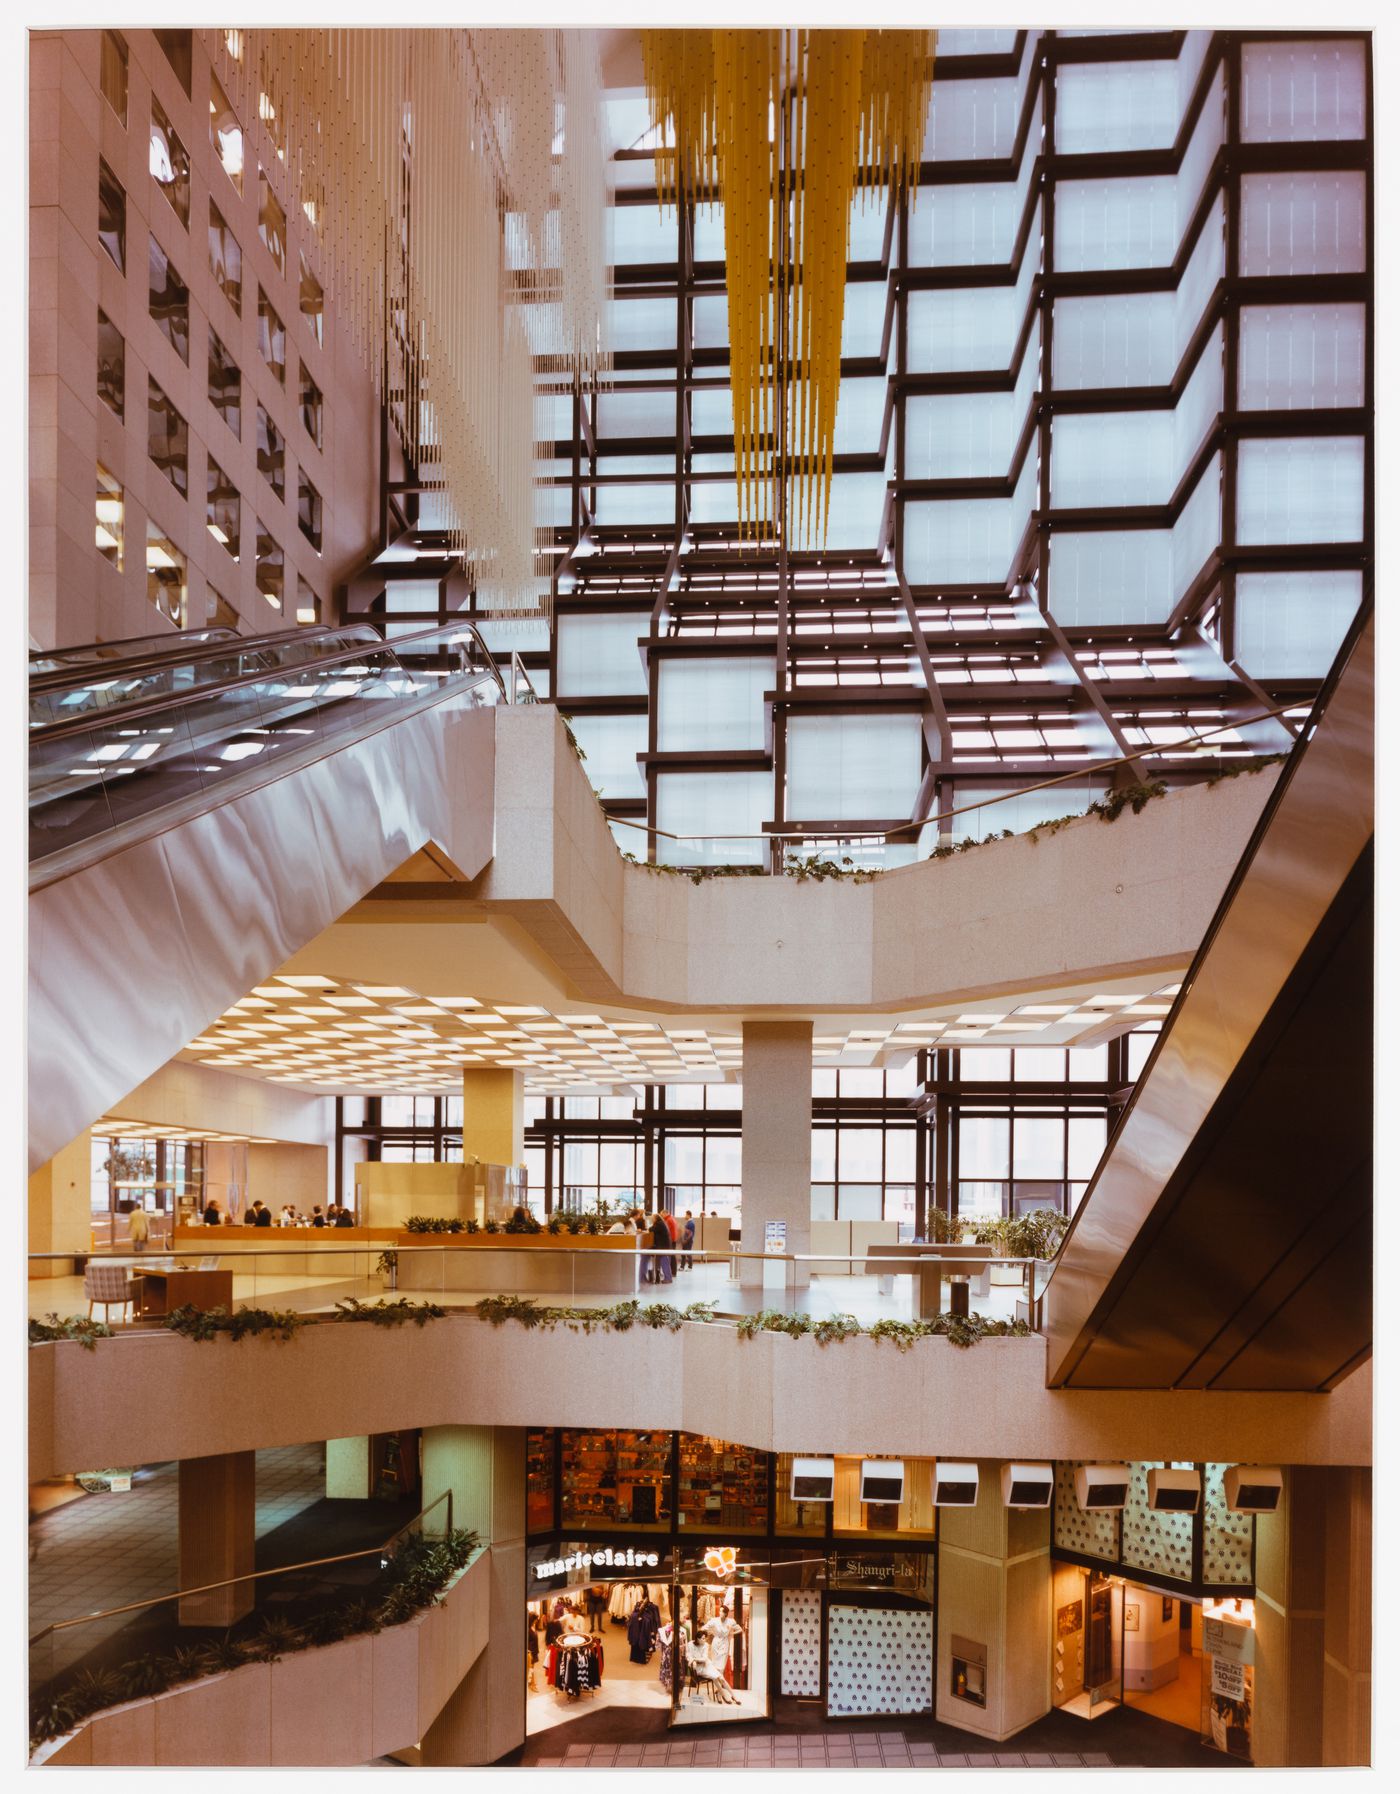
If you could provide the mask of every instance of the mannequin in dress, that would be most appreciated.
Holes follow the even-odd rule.
[[[741,1704],[725,1679],[725,1669],[729,1659],[732,1637],[742,1630],[727,1611],[707,1621],[700,1629],[699,1636],[692,1650],[692,1664],[699,1679],[708,1683],[721,1704]]]

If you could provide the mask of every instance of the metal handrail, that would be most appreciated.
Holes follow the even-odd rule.
[[[385,1553],[403,1536],[445,1500],[447,1504],[447,1533],[453,1530],[453,1490],[447,1489],[410,1521],[400,1528],[382,1544],[356,1551],[277,1567],[186,1589],[51,1623],[29,1638],[28,1645],[32,1648],[50,1634],[94,1621],[144,1609],[170,1601],[185,1599],[245,1582],[322,1567]]]
[[[444,637],[451,633],[471,637],[483,663],[482,672],[493,677],[504,699],[505,687],[499,669],[476,628],[468,622],[434,626],[414,634],[362,642],[315,661],[314,666],[318,673],[364,657],[365,653],[386,652],[397,660],[398,649],[410,649],[432,637]],[[122,724],[141,721],[146,716],[182,710],[247,686],[261,684],[276,676],[276,669],[257,669],[186,692],[162,695],[121,709]],[[29,737],[31,742],[60,740],[71,734],[85,734],[102,725],[101,714],[58,719],[36,727]]]
[[[219,639],[225,644],[239,638],[236,629],[218,625],[187,632],[175,631],[73,645],[47,650],[31,650],[28,658],[31,669],[36,662],[59,662],[68,670],[76,671],[80,665],[99,666],[106,660],[116,664],[127,658],[115,651],[147,644],[166,644],[173,649],[179,649],[183,642],[192,648]],[[92,657],[85,663],[75,658],[83,655]]]
[[[745,833],[718,831],[702,834],[678,834],[627,818],[609,815],[609,823],[641,830],[651,836],[677,841],[744,840],[774,841],[815,838],[860,839],[877,836],[886,842],[892,837],[940,823],[967,812],[984,809],[1075,780],[1090,777],[1151,757],[1170,758],[1170,750],[1159,744],[1107,760],[1078,765],[1065,772],[1021,788],[968,803],[887,828],[835,827],[824,826]],[[1172,748],[1198,743],[1265,721],[1276,719],[1301,708],[1295,700],[1181,739]],[[979,774],[990,770],[981,766]]]
[[[683,1248],[679,1244],[659,1245],[642,1235],[635,1242],[636,1251],[669,1256],[686,1252],[693,1259],[716,1261],[742,1258],[771,1263],[848,1263],[858,1258],[868,1262],[884,1262],[909,1267],[909,1248],[917,1249],[920,1264],[939,1260],[939,1255],[949,1253],[956,1242],[903,1242],[904,1252],[895,1257],[857,1249],[825,1254],[769,1253],[733,1248]],[[28,1253],[29,1262],[70,1261],[75,1257],[101,1262],[118,1262],[131,1269],[160,1269],[162,1259],[226,1257],[244,1259],[272,1256],[283,1257],[302,1248],[297,1246],[239,1248],[237,1242],[217,1241],[204,1248],[178,1248],[154,1254],[134,1254],[128,1250]],[[448,1250],[445,1240],[475,1237],[460,1234],[440,1236],[438,1243],[412,1247],[389,1241],[367,1241],[356,1244],[310,1248],[317,1258],[392,1252],[398,1255]],[[1011,1256],[988,1249],[977,1253],[977,1262],[1013,1265],[1040,1264],[1048,1261]],[[531,1248],[534,1253],[588,1253],[587,1247],[544,1245]],[[484,1236],[494,1239],[537,1239],[539,1235],[500,1235]],[[949,1255],[948,1264],[962,1264],[967,1261]],[[626,1239],[625,1235],[601,1235],[597,1238]]]
[[[177,636],[165,645],[163,650],[93,661],[57,665],[29,676],[28,687],[30,696],[81,685],[97,677],[134,677],[173,665],[195,664],[228,655],[258,652],[279,644],[298,642],[314,643],[330,635],[349,634],[356,629],[364,629],[366,643],[385,640],[373,624],[326,625],[265,632],[250,636],[227,634],[212,640],[194,640],[185,645]]]

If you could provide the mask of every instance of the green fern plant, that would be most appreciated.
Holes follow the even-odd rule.
[[[334,1322],[366,1323],[382,1327],[397,1327],[411,1321],[420,1328],[430,1320],[444,1317],[448,1311],[445,1306],[430,1302],[411,1302],[404,1298],[388,1301],[381,1299],[373,1304],[363,1303],[352,1297],[335,1302]]]
[[[61,1317],[51,1311],[42,1320],[31,1317],[28,1324],[28,1340],[30,1345],[61,1341],[74,1341],[87,1350],[94,1350],[97,1339],[114,1337],[114,1331],[108,1324],[83,1316]]]

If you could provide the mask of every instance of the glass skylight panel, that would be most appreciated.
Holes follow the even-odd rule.
[[[1066,64],[1057,70],[1055,100],[1055,147],[1059,154],[1097,154],[1171,147],[1176,137],[1179,116],[1176,61],[1140,61],[1078,64]]]
[[[876,820],[909,816],[921,777],[922,720],[916,712],[880,713],[861,711],[834,715],[791,715],[787,725],[787,815],[795,821]]]
[[[1173,603],[1182,598],[1211,555],[1219,546],[1221,538],[1221,482],[1222,456],[1217,452],[1206,467],[1182,510],[1171,532],[1172,556]]]
[[[879,261],[883,258],[888,206],[887,196],[881,188],[873,192],[859,194],[853,199],[850,210],[850,232],[848,258],[850,262]]]
[[[1359,607],[1362,594],[1362,576],[1359,570],[1319,570],[1238,574],[1235,605],[1235,659],[1254,678],[1325,678]]]
[[[887,491],[886,476],[882,473],[837,474],[832,478],[829,514],[825,543],[828,550],[877,547]]]
[[[1016,185],[1011,182],[920,186],[910,206],[908,236],[910,266],[919,267],[1009,263],[1019,217],[1016,202]]]
[[[1004,477],[1008,471],[1012,439],[1013,394],[984,392],[967,394],[909,395],[905,407],[905,476],[910,479],[954,479],[976,477]]]
[[[596,429],[599,435],[611,437],[665,437],[673,439],[675,431],[675,393],[671,390],[643,392],[604,392],[598,396]]]
[[[724,215],[724,204],[701,203],[696,207],[693,226],[692,253],[694,262],[723,262],[725,258]]]
[[[1056,186],[1054,267],[1061,272],[1166,266],[1172,260],[1176,245],[1176,180],[1170,175],[1060,181]]]
[[[1216,157],[1224,142],[1226,127],[1224,69],[1221,65],[1217,70],[1183,158],[1176,182],[1177,243],[1179,243],[1198,204]]]
[[[739,502],[737,485],[733,478],[725,481],[705,481],[694,484],[691,489],[690,520],[696,524],[732,524],[737,526],[739,514]]]
[[[557,626],[557,678],[560,693],[572,696],[645,694],[647,686],[636,641],[647,633],[647,616],[634,612],[621,614],[560,614]]]
[[[691,422],[692,436],[721,436],[733,440],[732,392],[728,385],[693,388],[691,399]]]
[[[673,484],[641,485],[602,485],[597,488],[595,522],[605,526],[647,526],[673,522],[675,513],[675,492]]]
[[[664,657],[659,666],[658,703],[658,750],[699,752],[726,749],[763,749],[765,745],[764,691],[774,688],[776,660],[760,655],[713,657]]]
[[[1051,457],[1051,501],[1056,510],[1163,504],[1170,498],[1173,484],[1173,415],[1169,410],[1111,413],[1063,413],[1054,418]]]
[[[1008,369],[1020,319],[1015,310],[1015,289],[1007,286],[990,288],[914,289],[908,293],[907,347],[909,372],[1002,371]]]
[[[1311,140],[1355,140],[1365,136],[1366,100],[1366,45],[1359,41],[1245,43],[1242,48],[1241,138],[1246,142],[1291,142]]]
[[[882,378],[861,379],[845,378],[840,385],[835,426],[834,453],[878,453],[886,402],[887,382]]]
[[[620,351],[674,350],[676,346],[677,312],[675,299],[667,298],[618,298],[609,302],[613,349]]]
[[[698,834],[710,838],[690,841],[656,840],[656,857],[663,864],[764,864],[768,854],[765,840],[738,838],[761,834],[763,823],[772,813],[773,777],[767,772],[663,773],[657,776],[657,825],[672,834]],[[728,826],[739,831],[735,838],[715,837],[711,831]]]
[[[1171,484],[1173,489],[1187,471],[1191,461],[1224,409],[1224,324],[1216,325],[1182,393],[1173,416],[1173,455]]]
[[[674,210],[660,211],[655,204],[644,202],[622,206],[610,206],[607,211],[607,261],[610,266],[676,262],[677,257],[677,215]]]
[[[1020,107],[1019,84],[1015,76],[977,80],[937,81],[935,63],[935,80],[923,150],[924,160],[941,162],[1008,158],[1012,153]],[[939,55],[945,54],[943,46],[948,33],[940,32]]]
[[[937,48],[938,59],[968,55],[1009,54],[1015,49],[1016,31],[1007,29],[940,29]]]
[[[1175,354],[1178,361],[1186,350],[1225,272],[1225,228],[1223,195],[1217,194],[1190,255],[1174,297],[1175,335]]]
[[[1054,531],[1049,564],[1048,604],[1051,613],[1061,625],[1165,622],[1171,606],[1172,542],[1168,530]]]
[[[1241,177],[1241,275],[1254,276],[1364,272],[1366,264],[1366,175],[1360,171],[1339,170],[1313,173],[1245,174]]]
[[[1237,539],[1242,545],[1350,542],[1363,538],[1365,440],[1358,436],[1242,439],[1238,448]]]
[[[1170,291],[1059,298],[1054,303],[1053,359],[1055,388],[1066,390],[1169,384],[1178,361],[1174,324],[1175,297]]]
[[[844,358],[869,357],[878,356],[881,351],[886,310],[887,288],[883,281],[848,282],[842,332],[841,353]]]
[[[1242,307],[1240,314],[1240,409],[1245,410],[1274,410],[1358,407],[1365,402],[1365,304],[1312,304]]]
[[[1008,539],[1010,502],[1005,499],[955,500],[906,502],[904,514],[904,572],[910,584],[918,585],[993,583],[1001,587],[1007,575],[1011,546]]]

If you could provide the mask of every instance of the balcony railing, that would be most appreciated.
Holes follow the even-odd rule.
[[[546,1243],[539,1235],[494,1235],[484,1244],[457,1234],[438,1244],[309,1245],[299,1238],[283,1245],[212,1242],[208,1250],[90,1254],[89,1275],[45,1276],[42,1267],[73,1263],[72,1254],[30,1254],[30,1319],[104,1318],[119,1333],[143,1333],[160,1326],[168,1311],[187,1302],[206,1308],[273,1308],[315,1319],[336,1320],[338,1303],[421,1298],[466,1311],[484,1297],[512,1296],[602,1311],[628,1299],[677,1305],[706,1304],[720,1324],[767,1311],[813,1320],[846,1315],[866,1327],[882,1320],[911,1322],[968,1313],[1037,1330],[1049,1262],[1011,1256],[978,1246],[911,1243],[831,1254],[662,1249],[605,1235],[590,1246]],[[93,1266],[120,1270],[116,1292],[90,1297]]]

